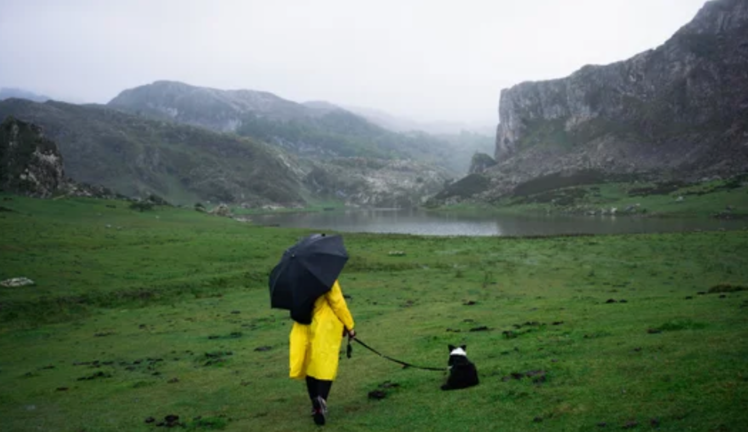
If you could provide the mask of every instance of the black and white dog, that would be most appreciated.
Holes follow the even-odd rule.
[[[474,386],[479,384],[478,374],[475,365],[467,358],[466,351],[466,344],[458,347],[449,344],[450,355],[448,360],[449,374],[446,384],[441,386],[441,390],[447,390],[462,389]]]

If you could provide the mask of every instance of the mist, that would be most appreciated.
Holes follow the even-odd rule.
[[[323,100],[338,104],[372,108],[421,121],[446,120],[495,125],[500,90],[523,81],[560,78],[587,64],[604,64],[624,59],[661,44],[694,16],[705,0],[647,0],[423,1],[400,1],[354,2],[341,0],[299,1],[126,1],[116,2],[88,1],[0,0],[0,87],[18,87],[70,101],[105,103],[125,89],[164,79],[224,89],[243,88],[268,91],[293,101]]]

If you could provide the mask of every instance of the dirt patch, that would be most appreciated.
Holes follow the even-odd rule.
[[[94,337],[104,337],[116,334],[115,332],[111,331],[106,331],[102,332],[96,333],[95,332]]]
[[[179,422],[179,416],[177,415],[171,414],[164,417],[164,420],[156,424],[157,427],[165,427],[169,428],[178,427],[184,427],[188,426]],[[156,420],[151,417],[146,418],[146,423],[152,423]],[[152,419],[152,421],[148,421]]]
[[[209,335],[208,338],[209,340],[226,339],[237,339],[243,337],[243,333],[238,331],[234,331],[227,335]]]
[[[521,380],[525,378],[530,378],[534,384],[541,384],[547,381],[547,372],[544,370],[531,370],[526,372],[513,372],[508,375],[503,377],[502,380],[504,382],[512,380]]]
[[[707,293],[709,294],[720,293],[728,293],[744,291],[748,290],[748,287],[737,285],[730,284],[724,283],[726,284],[721,284],[715,285],[710,288]]]
[[[97,379],[107,378],[111,378],[112,377],[111,373],[100,371],[88,376],[85,376],[77,378],[78,381],[87,381]]]
[[[370,391],[368,394],[368,398],[371,399],[375,400],[379,400],[383,399],[387,397],[387,395],[384,391],[380,390],[373,390],[375,391]]]
[[[471,332],[476,332],[489,331],[490,329],[486,326],[481,326],[473,328],[472,328],[468,331]]]
[[[400,384],[388,380],[383,382],[378,385],[376,389],[368,393],[368,398],[374,400],[379,400],[383,399],[387,397],[389,392],[400,387]]]
[[[259,352],[265,352],[270,350],[273,348],[270,346],[262,346],[255,348],[254,351]]]
[[[202,356],[201,361],[204,361],[203,366],[208,366],[219,365],[225,363],[228,359],[228,357],[232,356],[234,352],[228,351],[215,351],[211,352],[207,352]]]

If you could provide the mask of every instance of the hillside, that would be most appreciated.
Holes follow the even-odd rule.
[[[713,176],[728,177],[745,171],[748,166],[748,37],[748,2],[741,0],[712,0],[707,3],[693,20],[660,47],[642,53],[628,60],[604,66],[586,66],[565,79],[523,83],[501,92],[495,155],[499,164],[488,172],[493,184],[483,199],[505,195],[529,180],[552,177],[559,174],[572,179],[577,173],[594,172],[597,178],[626,175],[630,178],[696,180]]]
[[[253,140],[215,133],[204,129],[149,119],[94,105],[75,105],[58,102],[37,103],[17,98],[0,102],[0,119],[12,116],[41,126],[48,137],[56,141],[64,158],[66,174],[76,181],[103,185],[125,195],[138,196],[155,193],[175,203],[190,204],[201,201],[246,203],[252,205],[270,204],[296,205],[304,202],[298,172],[289,158],[271,147]]]
[[[230,132],[268,142],[298,155],[312,158],[365,157],[383,159],[411,159],[415,161],[439,166],[449,171],[454,177],[463,174],[460,166],[455,166],[450,159],[454,148],[449,142],[424,133],[399,133],[388,130],[368,121],[362,117],[328,102],[317,101],[301,104],[281,98],[271,93],[249,90],[222,90],[193,86],[178,82],[158,81],[153,83],[124,91],[107,104],[112,108],[140,115],[160,118],[203,127],[222,132]]]
[[[0,88],[0,101],[8,99],[15,98],[25,99],[37,102],[43,102],[52,99],[46,96],[22,89],[16,88]]]

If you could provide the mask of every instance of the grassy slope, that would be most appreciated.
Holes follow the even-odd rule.
[[[501,213],[523,214],[536,213],[584,214],[594,210],[598,215],[602,209],[609,213],[611,208],[617,208],[617,216],[623,216],[628,206],[636,206],[636,214],[641,215],[665,217],[709,217],[726,212],[728,206],[733,208],[729,216],[744,218],[748,216],[748,185],[737,183],[727,188],[729,182],[721,180],[657,191],[656,183],[609,183],[561,188],[527,196],[503,198],[492,205],[462,204],[438,208],[439,211],[493,211]],[[654,192],[641,195],[631,193],[634,189],[655,188]],[[680,196],[685,198],[681,201],[677,201]]]
[[[67,175],[77,181],[102,185],[129,196],[144,196],[150,193],[155,193],[175,203],[194,205],[195,201],[271,203],[302,203],[301,187],[296,176],[280,159],[277,149],[256,141],[188,126],[131,115],[100,106],[67,104],[59,102],[36,103],[17,99],[0,102],[0,120],[9,115],[42,126],[49,137],[56,141],[62,154]]]
[[[493,238],[437,238],[346,234],[352,257],[341,280],[362,339],[391,355],[425,365],[446,365],[448,343],[465,343],[482,376],[480,387],[445,394],[438,389],[442,379],[439,373],[401,369],[357,347],[352,360],[342,359],[340,374],[332,392],[329,430],[440,430],[448,423],[450,430],[598,430],[600,421],[615,429],[635,420],[646,430],[657,417],[662,431],[739,431],[748,421],[744,408],[748,402],[748,292],[696,295],[719,283],[748,286],[748,232],[523,239]],[[1,204],[17,213],[0,212],[0,279],[24,275],[38,282],[33,288],[0,288],[3,319],[0,329],[0,405],[4,430],[152,431],[143,419],[174,414],[200,431],[196,416],[224,424],[227,431],[313,430],[303,386],[287,379],[287,335],[290,324],[284,313],[268,309],[265,275],[284,249],[306,231],[261,228],[183,210],[167,209],[134,214],[116,202],[78,200],[42,201],[14,198]],[[547,382],[534,384],[528,379],[502,381],[504,375],[532,370],[547,371]],[[369,401],[365,395],[387,379],[401,385],[381,401]],[[230,351],[223,362],[208,366],[205,354]],[[77,381],[100,371],[112,377]],[[58,311],[59,307],[77,315],[73,321]],[[32,325],[41,311],[48,323]],[[390,250],[406,251],[405,257],[388,256]],[[485,325],[491,331],[467,332],[471,328]],[[659,327],[665,331],[651,335],[646,330]],[[100,366],[73,364],[98,360]],[[605,304],[610,297],[628,303]],[[515,331],[510,339],[502,334],[503,330]],[[150,293],[133,299],[132,292]],[[40,312],[26,307],[38,303]]]

